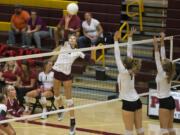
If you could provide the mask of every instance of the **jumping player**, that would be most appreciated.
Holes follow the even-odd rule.
[[[63,84],[65,91],[66,100],[67,104],[69,107],[73,107],[74,105],[71,94],[72,88],[72,81],[71,68],[74,61],[79,57],[83,58],[86,56],[81,52],[71,52],[73,53],[63,54],[59,54],[57,59],[53,67],[54,73],[54,95],[56,100],[57,100],[59,107],[59,109],[63,109],[64,107],[62,104],[62,99],[60,95],[60,91],[61,83]],[[77,44],[77,40],[75,36],[70,36],[68,42],[67,41],[61,49],[60,52],[64,51],[73,50]],[[74,135],[75,134],[75,130],[76,128],[75,123],[74,110],[71,110],[70,113],[70,120],[71,126],[70,131],[70,135]],[[62,113],[59,113],[58,116],[58,120],[62,120]]]

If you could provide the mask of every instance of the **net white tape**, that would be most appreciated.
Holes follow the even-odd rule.
[[[44,53],[29,55],[22,56],[12,57],[4,58],[0,59],[0,62],[3,62],[15,60],[29,59],[33,58],[46,57],[60,54],[64,54],[73,52],[77,52],[81,51],[82,52],[94,50],[99,50],[103,49],[114,48],[114,44],[110,44],[112,45],[107,45],[99,47],[93,47],[78,49],[74,49],[69,51],[57,52]],[[146,43],[150,43],[153,42],[153,39],[147,39],[149,40],[134,41],[133,44],[134,45]],[[170,40],[174,37],[171,36],[170,37],[166,37],[165,40]],[[125,46],[128,44],[126,43],[120,43],[119,46]],[[160,38],[158,38],[158,41],[160,41]]]
[[[100,105],[108,103],[116,102],[117,101],[121,101],[121,99],[119,98],[115,99],[106,101],[101,101],[97,103],[88,104],[74,107],[64,109],[53,111],[48,112],[44,113],[40,113],[26,116],[15,118],[7,120],[0,121],[0,124],[10,122],[21,120],[23,120],[33,118],[39,117],[43,114],[49,115],[54,114],[56,114],[60,112],[67,112],[71,110],[81,109],[89,107],[94,107],[92,106]],[[145,96],[149,95],[149,91],[148,93],[144,93],[139,95],[140,96]]]
[[[180,58],[173,60],[173,62],[177,62],[180,61]]]

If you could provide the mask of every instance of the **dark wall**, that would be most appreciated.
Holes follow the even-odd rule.
[[[180,35],[180,0],[168,0],[168,7],[167,14],[167,18],[166,25],[167,23],[166,30],[166,35],[170,36],[175,35]],[[178,50],[176,48],[176,51],[178,51],[180,52],[180,36],[178,37],[174,37],[174,47],[179,48]]]

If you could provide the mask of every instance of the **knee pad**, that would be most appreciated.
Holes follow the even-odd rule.
[[[125,131],[125,135],[133,135],[133,131],[127,130]]]
[[[70,106],[74,104],[72,99],[67,99],[69,100],[66,100],[67,105]]]
[[[137,134],[141,134],[144,133],[144,128],[138,128],[140,129],[136,129]]]
[[[165,129],[161,128],[161,133],[164,134],[168,134],[168,132],[169,134],[168,129]]]
[[[175,132],[175,129],[174,128],[170,128],[169,130],[168,128],[169,133],[174,132]]]
[[[29,103],[30,102],[30,98],[27,96],[24,97],[26,103]]]
[[[61,98],[61,96],[54,96],[55,100],[60,100]]]
[[[47,102],[46,97],[41,97],[41,100],[42,104],[46,104]]]

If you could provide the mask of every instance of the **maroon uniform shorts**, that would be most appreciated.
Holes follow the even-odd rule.
[[[64,73],[56,71],[57,70],[53,70],[54,72],[54,78],[61,81],[68,81],[73,79],[72,75],[71,74],[69,75],[65,75]]]

